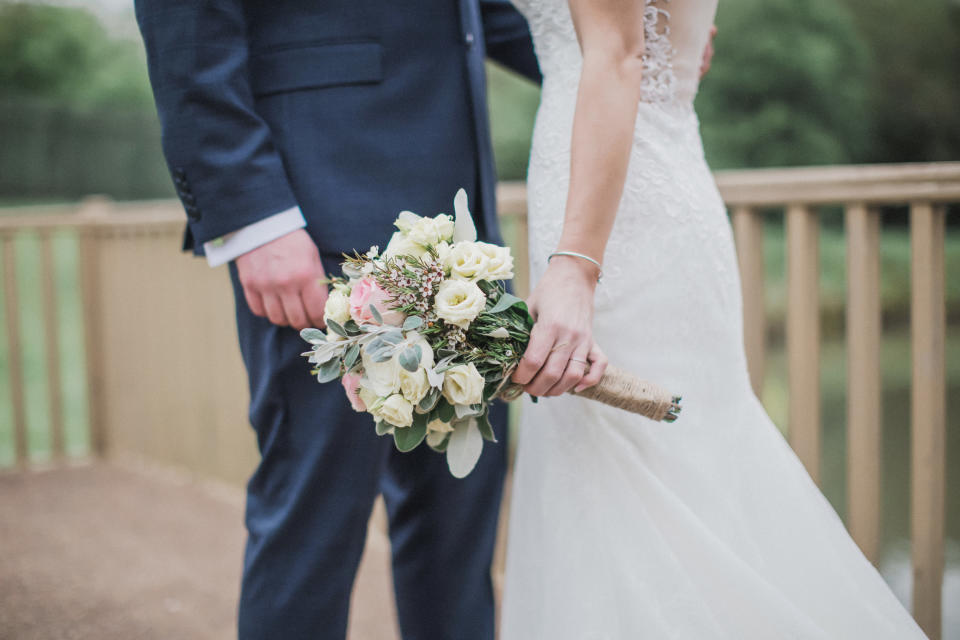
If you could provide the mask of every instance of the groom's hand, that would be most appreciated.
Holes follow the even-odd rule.
[[[261,246],[237,258],[235,262],[247,305],[255,315],[268,318],[272,323],[281,326],[291,326],[298,330],[308,327],[324,327],[324,310],[328,293],[327,286],[321,282],[326,277],[317,246],[305,230],[299,229]]]

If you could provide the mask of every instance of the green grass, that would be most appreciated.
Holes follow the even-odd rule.
[[[59,310],[57,331],[60,345],[55,372],[48,371],[43,318],[43,294],[40,270],[40,242],[35,233],[18,234],[15,245],[18,296],[19,304],[15,311],[19,319],[25,397],[24,404],[31,458],[40,461],[50,457],[50,409],[48,401],[52,374],[58,376],[61,383],[65,444],[69,455],[82,455],[88,451],[86,390],[81,305],[78,288],[76,236],[69,233],[57,233],[52,238],[56,292]],[[10,390],[9,346],[4,338],[0,343],[0,467],[13,464],[13,412]],[[0,304],[0,326],[6,328],[8,308]]]

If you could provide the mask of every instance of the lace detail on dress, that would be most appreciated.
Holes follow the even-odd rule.
[[[645,0],[644,20],[645,54],[643,58],[642,101],[652,103],[665,103],[673,101],[676,95],[676,79],[673,69],[673,56],[675,52],[670,39],[670,12],[658,5],[658,0]],[[661,17],[664,24],[661,29]]]

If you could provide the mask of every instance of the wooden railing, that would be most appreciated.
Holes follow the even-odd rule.
[[[257,460],[253,437],[246,425],[247,388],[235,338],[232,297],[226,273],[178,254],[183,215],[177,202],[116,203],[93,198],[77,205],[0,211],[0,243],[15,457],[18,465],[29,464],[21,336],[38,332],[45,344],[53,457],[63,456],[63,413],[57,366],[59,313],[51,233],[73,234],[79,244],[78,261],[82,298],[83,321],[91,448],[94,455],[139,457],[242,483]],[[877,563],[880,544],[881,484],[880,294],[879,290],[880,205],[909,204],[912,245],[912,421],[911,532],[914,573],[913,612],[932,639],[940,636],[945,514],[945,327],[944,270],[945,204],[960,202],[960,163],[720,172],[716,180],[731,212],[743,287],[745,343],[754,389],[759,393],[764,378],[765,336],[763,241],[764,212],[774,207],[785,211],[788,295],[786,324],[789,391],[788,439],[813,477],[819,481],[821,452],[818,206],[843,205],[846,215],[848,290],[846,331],[848,342],[848,527],[868,558]],[[15,239],[19,234],[39,235],[43,326],[21,327]],[[518,265],[527,265],[525,192],[523,184],[504,184],[499,191],[501,215],[512,229]],[[522,269],[517,282],[520,293],[529,288]]]

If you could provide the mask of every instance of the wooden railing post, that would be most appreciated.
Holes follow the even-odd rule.
[[[15,244],[13,233],[3,233],[0,237],[2,243],[3,263],[4,309],[6,320],[6,329],[8,352],[9,393],[11,397],[15,462],[18,466],[25,467],[29,460],[26,419],[25,413],[21,339],[20,332],[20,309],[18,291]]]
[[[863,204],[852,204],[846,208],[847,272],[847,314],[846,327],[848,350],[847,361],[848,527],[853,537],[869,560],[876,565],[880,552],[882,443],[880,350],[881,328],[879,239],[880,235],[880,212]]]
[[[757,397],[761,395],[763,385],[766,329],[764,293],[763,217],[759,211],[749,207],[739,206],[732,209],[732,222],[736,243],[739,268],[742,286],[744,343],[752,387]]]
[[[102,197],[91,197],[82,203],[78,215],[85,219],[85,224],[79,227],[81,300],[83,312],[84,342],[88,395],[88,418],[91,453],[102,456],[106,450],[105,402],[103,384],[103,338],[102,334],[99,247],[101,235],[97,222],[107,216],[111,206],[109,200]]]
[[[787,282],[788,294],[786,327],[789,395],[789,418],[788,433],[790,443],[815,482],[819,484],[821,452],[819,366],[820,329],[819,324],[819,234],[817,213],[805,204],[790,204],[786,213],[787,257]]]
[[[48,399],[50,410],[51,452],[54,459],[63,458],[65,451],[65,445],[62,403],[62,389],[60,371],[60,351],[58,303],[56,285],[56,272],[52,249],[51,230],[43,227],[40,231],[41,247],[41,275],[43,291],[43,310],[47,377]]]
[[[945,280],[944,264],[945,210],[925,201],[911,205],[911,309],[912,387],[911,535],[913,560],[913,615],[931,640],[939,640],[941,636],[942,614],[941,607],[944,558],[946,442],[945,413]]]

